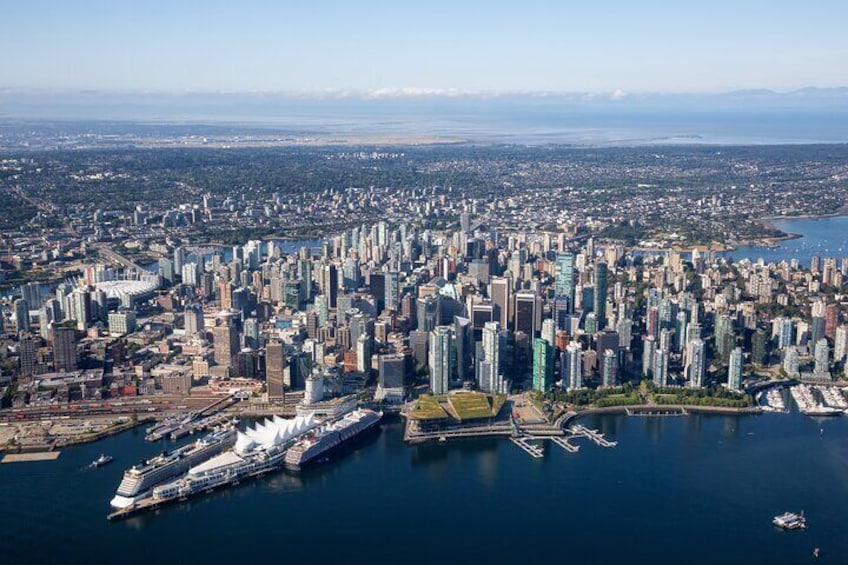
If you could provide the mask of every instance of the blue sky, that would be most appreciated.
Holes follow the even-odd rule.
[[[463,91],[713,92],[745,88],[789,90],[806,86],[848,86],[848,1],[700,1],[609,0],[484,2],[452,1],[236,1],[57,1],[29,0],[6,3],[2,11],[3,29],[0,35],[0,87],[164,91],[314,91],[328,89],[368,90],[398,88],[453,89]]]

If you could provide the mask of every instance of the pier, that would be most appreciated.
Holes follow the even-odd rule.
[[[218,414],[198,420],[188,422],[170,432],[169,436],[171,440],[176,440],[188,435],[192,434],[197,431],[203,431],[224,423],[230,421],[230,416],[223,414]]]
[[[521,448],[533,457],[536,458],[544,458],[543,448],[531,443],[526,437],[522,436],[523,437],[511,437],[510,441]]]
[[[591,430],[580,424],[576,424],[569,429],[574,437],[587,437],[596,444],[602,447],[609,448],[616,446],[618,442],[606,440],[603,434],[596,430]]]
[[[685,408],[678,406],[671,406],[651,405],[649,406],[628,406],[624,408],[625,412],[628,416],[660,416],[683,415],[689,415]]]
[[[579,450],[579,446],[573,445],[568,442],[568,440],[562,437],[548,437],[552,442],[562,448],[571,453],[577,453]]]

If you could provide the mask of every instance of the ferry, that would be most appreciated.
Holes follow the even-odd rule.
[[[786,512],[773,518],[773,524],[778,527],[785,530],[789,530],[802,529],[806,528],[806,520],[803,511],[799,514],[790,512]]]
[[[315,458],[376,425],[384,414],[368,409],[358,409],[339,418],[326,422],[295,443],[287,452],[285,458],[285,465],[287,469],[295,471],[299,470],[305,465]]]
[[[190,468],[222,452],[236,441],[236,428],[231,424],[220,428],[190,444],[171,452],[164,452],[125,471],[114,497],[110,502],[111,506],[120,509],[126,508],[151,495],[153,487],[185,472]]]

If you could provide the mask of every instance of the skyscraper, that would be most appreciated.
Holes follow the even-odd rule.
[[[234,322],[233,316],[228,314],[219,316],[218,325],[212,329],[214,345],[214,360],[216,364],[227,367],[232,366],[234,357],[238,351],[240,341],[237,329]]]
[[[575,341],[568,344],[566,351],[566,356],[565,371],[562,382],[562,386],[571,389],[578,389],[583,387],[583,368],[582,349],[579,343]]]
[[[608,271],[607,264],[600,260],[595,266],[594,285],[595,289],[594,296],[593,310],[596,315],[599,329],[605,329],[607,324],[606,309],[606,304],[608,288]]]
[[[449,388],[449,381],[452,370],[452,353],[451,348],[453,336],[452,326],[437,326],[430,334],[429,360],[430,374],[430,388],[434,395],[446,394]]]
[[[266,381],[269,399],[278,399],[283,398],[284,392],[284,371],[286,367],[286,363],[285,350],[282,342],[275,340],[267,343],[265,360],[266,364]]]
[[[688,342],[686,346],[686,363],[684,367],[684,373],[690,387],[700,387],[704,386],[706,364],[705,359],[706,354],[704,341],[699,338]]]
[[[602,358],[602,368],[601,373],[603,386],[608,387],[615,387],[618,383],[617,371],[618,367],[616,351],[608,348],[604,350]]]
[[[76,371],[78,363],[76,345],[76,329],[69,327],[53,327],[53,345],[54,367],[56,371]]]
[[[482,353],[477,362],[477,375],[478,387],[485,392],[500,393],[505,392],[501,363],[502,343],[507,339],[498,322],[486,322],[482,331]]]
[[[541,299],[534,291],[519,291],[515,296],[515,320],[514,327],[516,332],[523,332],[532,339],[536,336],[541,328]]]
[[[741,347],[735,347],[730,354],[728,370],[728,388],[735,391],[741,390],[742,377],[743,371],[743,353]]]
[[[552,384],[553,380],[553,347],[546,339],[536,338],[533,343],[533,389],[542,392],[546,392]]]
[[[502,329],[506,329],[510,326],[511,318],[511,283],[509,278],[503,277],[492,277],[489,292],[494,309],[494,319],[499,322]]]
[[[574,254],[566,251],[557,253],[555,267],[555,290],[556,298],[566,300],[566,309],[568,313],[574,313],[575,282]]]

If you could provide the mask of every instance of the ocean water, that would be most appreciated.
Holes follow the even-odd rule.
[[[0,529],[4,536],[3,563],[231,563],[242,562],[369,563],[388,560],[406,563],[611,563],[615,562],[712,564],[717,562],[800,563],[811,561],[814,547],[822,548],[821,563],[848,563],[848,538],[843,531],[848,509],[848,420],[841,418],[818,422],[795,413],[754,416],[588,417],[583,422],[619,442],[610,450],[576,439],[581,451],[573,455],[550,443],[539,461],[505,440],[477,440],[410,447],[402,442],[402,422],[391,421],[332,455],[329,462],[296,475],[280,473],[117,523],[106,522],[107,505],[127,465],[159,448],[144,442],[139,429],[97,443],[65,450],[57,461],[0,465]],[[807,512],[809,529],[784,533],[771,525],[772,516],[787,510]],[[85,467],[103,451],[117,460],[100,470]]]
[[[843,258],[848,256],[848,216],[833,216],[821,218],[781,219],[770,221],[773,225],[784,232],[801,235],[801,238],[782,241],[775,248],[768,248],[752,246],[744,246],[723,254],[738,260],[746,257],[754,262],[761,258],[768,262],[790,261],[796,258],[805,268],[809,268],[813,256]]]

